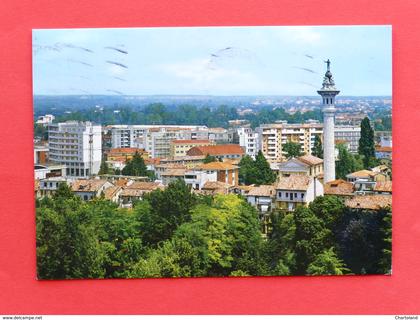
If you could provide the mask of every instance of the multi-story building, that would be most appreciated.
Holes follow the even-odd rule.
[[[318,196],[322,196],[324,193],[324,189],[322,183],[318,179],[303,175],[292,175],[289,177],[285,177],[280,180],[276,187],[276,196],[277,208],[286,210],[287,211],[294,211],[297,207],[302,206],[306,206],[311,202]]]
[[[358,152],[359,140],[361,136],[361,127],[359,126],[344,125],[338,126],[336,125],[334,129],[334,136],[335,140],[345,140],[348,147],[348,150],[352,153],[356,153]]]
[[[49,161],[60,164],[66,165],[66,175],[76,177],[88,177],[99,172],[102,157],[101,140],[101,126],[92,124],[91,122],[85,122],[69,121],[64,123],[50,124],[48,128],[49,157]]]
[[[43,116],[39,116],[37,120],[36,119],[36,124],[41,124],[45,126],[51,123],[52,123],[55,118],[54,115],[48,114],[47,114]]]
[[[279,123],[262,125],[257,129],[260,148],[268,161],[275,162],[280,162],[285,160],[285,153],[283,150],[283,146],[288,142],[293,142],[301,144],[301,151],[305,154],[311,154],[316,135],[322,136],[323,130],[322,124],[310,122],[312,123],[296,124]]]
[[[188,156],[213,156],[220,160],[221,159],[240,159],[243,157],[244,153],[243,149],[239,145],[235,144],[226,144],[224,145],[200,146],[194,147],[190,149],[187,153]]]
[[[170,157],[173,158],[184,157],[187,155],[187,151],[194,147],[199,146],[207,146],[216,144],[213,141],[209,140],[174,140],[170,142]]]
[[[252,157],[254,159],[258,152],[260,150],[259,143],[258,133],[253,131],[251,128],[247,127],[237,128],[236,130],[238,137],[238,144],[242,147],[244,148],[246,154]]]

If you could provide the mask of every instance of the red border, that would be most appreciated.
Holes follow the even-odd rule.
[[[272,313],[325,314],[419,313],[420,254],[420,215],[417,203],[420,177],[420,163],[418,123],[420,123],[420,100],[418,94],[420,86],[420,71],[419,2],[414,0],[398,1],[381,1],[355,0],[350,1],[302,0],[279,1],[259,0],[252,1],[226,0],[197,1],[143,0],[69,0],[63,1],[37,0],[0,0],[0,118],[2,122],[0,144],[0,313],[55,314],[219,313],[238,314]],[[381,276],[351,277],[286,277],[254,278],[112,280],[82,281],[35,281],[35,242],[33,195],[31,55],[31,28],[170,26],[302,25],[333,24],[393,24],[394,108],[394,276]]]

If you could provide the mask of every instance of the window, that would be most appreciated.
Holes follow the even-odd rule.
[[[86,195],[84,195],[84,200],[87,201],[88,200],[88,196]]]
[[[286,197],[288,197],[288,192],[286,192]]]
[[[297,193],[296,193],[294,195],[297,199]]]
[[[301,199],[305,198],[304,197],[304,193],[301,193]]]
[[[282,197],[282,192],[279,192],[278,195],[280,197]]]

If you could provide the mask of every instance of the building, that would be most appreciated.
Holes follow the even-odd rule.
[[[143,195],[158,189],[162,190],[164,188],[162,184],[155,182],[135,182],[131,184],[123,188],[123,189],[119,195],[120,206],[124,208],[131,208],[134,202],[142,199]]]
[[[311,154],[314,146],[315,136],[321,136],[323,132],[323,125],[318,123],[289,124],[285,123],[265,124],[257,128],[259,142],[258,147],[262,152],[267,160],[270,162],[282,162],[286,160],[286,154],[283,150],[283,146],[288,142],[300,143],[302,153],[307,154]]]
[[[284,177],[289,177],[289,176],[298,174],[313,177],[319,176],[323,174],[323,160],[317,157],[310,155],[307,155],[296,158],[292,158],[285,162],[279,163],[277,166],[278,174],[278,178],[281,179]]]
[[[149,158],[149,154],[143,149],[137,148],[112,148],[106,153],[106,157],[107,161],[119,161],[126,162],[127,160],[131,160],[135,154],[136,153],[138,153],[143,159],[147,159]]]
[[[102,151],[101,144],[102,140],[101,133],[101,126],[92,124],[91,122],[85,122],[69,121],[63,123],[51,124],[48,126],[49,160],[55,163],[66,165],[66,175],[74,177],[88,177],[99,172],[102,156]]]
[[[336,180],[334,180],[324,184],[324,195],[331,195],[348,198],[354,195],[354,185],[350,182],[340,179]]]
[[[244,150],[238,145],[232,144],[225,144],[223,145],[203,146],[191,148],[187,153],[188,156],[206,156],[208,155],[216,157],[218,159],[238,159],[242,158],[244,154]]]
[[[162,181],[163,185],[167,186],[168,185],[172,182],[178,180],[184,180],[184,178],[186,170],[185,168],[180,168],[182,169],[169,169],[162,173],[161,176]]]
[[[211,175],[216,174],[216,180],[230,185],[231,186],[238,186],[239,171],[239,167],[231,164],[227,162],[219,162],[214,162],[203,164],[195,168],[195,170],[207,172],[207,175]]]
[[[66,175],[66,168],[68,168],[64,165],[54,164],[49,164],[45,165],[35,164],[34,167],[34,174],[35,180],[43,179],[53,177],[65,177]]]
[[[292,175],[289,177],[285,177],[281,179],[275,187],[276,191],[276,203],[277,208],[282,209],[288,211],[294,211],[297,207],[301,206],[305,206],[314,200],[317,196],[321,196],[324,194],[324,190],[323,186],[318,179],[309,177],[304,175]]]
[[[199,192],[203,194],[208,195],[225,194],[223,195],[229,194],[232,187],[230,184],[218,181],[207,181]]]
[[[360,194],[369,193],[373,193],[375,186],[378,181],[386,181],[390,179],[385,174],[381,172],[377,172],[369,170],[361,170],[356,172],[351,173],[346,176],[348,182],[353,183],[355,193]]]
[[[385,147],[380,146],[376,146],[375,149],[375,157],[378,159],[383,159],[392,160],[392,147],[385,146]]]
[[[257,154],[260,149],[259,144],[259,137],[258,132],[254,132],[251,128],[246,127],[242,127],[237,129],[236,130],[238,137],[238,142],[237,142],[245,151],[245,153],[255,159],[255,158]]]
[[[217,181],[217,171],[209,170],[210,171],[204,170],[197,170],[191,169],[193,170],[189,170],[185,171],[184,179],[185,183],[191,187],[191,189],[196,190],[201,190],[208,181],[213,182]]]
[[[208,139],[213,141],[217,144],[227,144],[229,140],[228,130],[224,128],[209,128],[208,131]]]
[[[58,189],[61,183],[69,184],[66,178],[61,176],[58,177],[52,177],[39,180],[37,180],[39,184],[39,192],[37,196],[41,198],[45,197],[49,197],[53,195]]]
[[[35,145],[34,148],[34,164],[39,164],[44,165],[48,163],[49,159],[48,154],[49,154],[49,150],[48,146],[44,145]]]
[[[185,157],[190,149],[194,147],[201,146],[208,146],[216,144],[213,141],[209,140],[174,140],[170,142],[170,158],[172,158]]]
[[[55,116],[50,114],[47,114],[43,116],[39,116],[37,120],[36,119],[36,124],[40,124],[45,126],[51,123],[52,123],[55,118]]]
[[[346,200],[345,205],[350,208],[353,209],[371,210],[375,211],[383,209],[392,207],[392,195],[379,195],[374,194],[370,195],[357,195]]]
[[[75,195],[79,196],[81,199],[86,201],[91,200],[94,198],[99,198],[103,194],[106,189],[112,187],[113,185],[112,183],[106,180],[102,179],[88,179],[84,180],[75,180],[71,185],[71,189]]]
[[[262,214],[266,214],[272,211],[274,207],[274,200],[276,195],[276,191],[274,185],[261,185],[259,186],[255,186],[250,189],[246,195],[247,201],[249,203],[253,206],[257,208],[258,211]]]
[[[352,153],[357,153],[358,151],[359,142],[361,135],[361,126],[341,125],[339,126],[335,126],[334,129],[334,139],[337,140],[345,141],[347,146],[347,149]]]
[[[377,181],[373,189],[374,193],[377,194],[392,194],[392,181]]]
[[[160,159],[160,164],[175,164],[184,166],[189,169],[191,169],[195,167],[203,162],[206,156],[200,156],[188,156],[172,158],[166,158]]]
[[[332,74],[330,71],[330,60],[326,60],[327,66],[327,71],[325,74],[321,90],[316,91],[321,95],[323,108],[324,118],[323,122],[324,126],[323,134],[324,164],[324,182],[327,182],[335,180],[335,144],[334,137],[335,131],[334,127],[335,105],[335,98],[339,93],[340,91],[336,89]]]

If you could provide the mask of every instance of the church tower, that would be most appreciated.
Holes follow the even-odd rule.
[[[324,183],[326,183],[335,180],[335,143],[334,136],[335,106],[335,97],[340,91],[336,89],[330,68],[330,59],[324,62],[327,64],[327,71],[326,71],[321,89],[316,92],[321,95],[323,108],[324,120],[323,136],[324,162]]]

